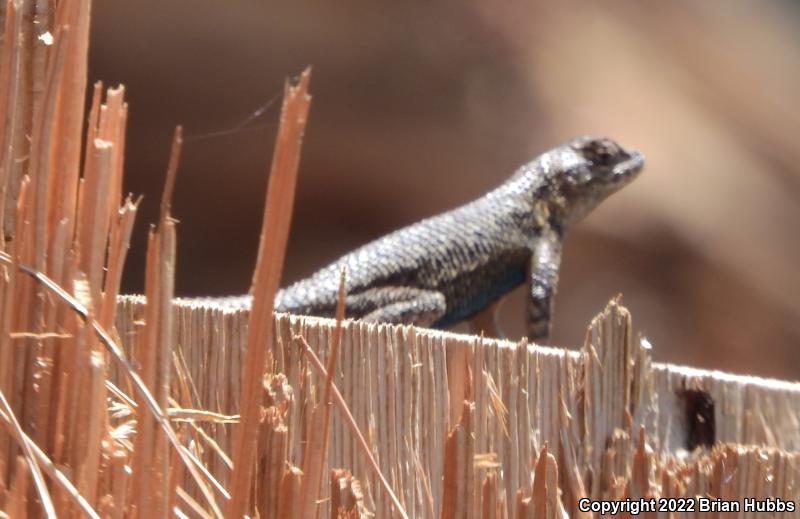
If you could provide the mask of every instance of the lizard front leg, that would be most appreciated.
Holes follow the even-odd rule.
[[[429,327],[441,318],[446,313],[446,301],[444,295],[439,291],[407,287],[388,286],[369,289],[346,297],[346,307],[353,317],[360,317],[363,321],[402,324],[412,324],[423,327]]]
[[[540,340],[545,339],[549,336],[551,325],[552,306],[558,280],[558,271],[561,260],[561,238],[554,229],[545,229],[536,244],[529,262],[529,294],[527,331],[529,340]]]

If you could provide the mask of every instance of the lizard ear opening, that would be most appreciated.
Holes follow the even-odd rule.
[[[580,186],[590,183],[593,179],[593,175],[591,171],[582,164],[573,166],[567,169],[563,173],[565,184],[571,187],[580,188]]]

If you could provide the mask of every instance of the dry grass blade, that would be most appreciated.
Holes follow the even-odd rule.
[[[58,110],[54,116],[57,132],[50,161],[58,168],[52,179],[52,187],[48,204],[48,224],[51,228],[63,219],[70,219],[69,232],[73,231],[82,143],[80,138],[85,120],[85,106],[87,82],[90,6],[89,0],[67,0],[58,3],[55,24],[55,41],[61,39],[65,28],[69,28],[70,34],[65,64],[58,86]],[[118,144],[121,139],[114,139]]]
[[[138,366],[143,383],[153,390],[158,407],[163,411],[167,408],[162,400],[160,388],[158,384],[157,351],[159,347],[164,345],[158,343],[158,331],[161,315],[159,291],[159,267],[160,257],[159,238],[151,228],[148,238],[145,275],[145,290],[148,303],[146,309],[143,333],[137,334],[137,346],[134,352],[134,360]],[[137,433],[134,440],[131,464],[135,477],[132,482],[132,494],[131,503],[138,513],[148,517],[157,513],[156,507],[163,502],[164,497],[161,493],[159,483],[161,473],[158,469],[156,450],[159,440],[155,418],[151,413],[141,412],[141,395],[136,395],[137,406],[140,411],[137,415]]]
[[[124,405],[132,411],[136,408],[136,404],[134,400],[121,389],[118,387],[111,381],[107,379],[105,382],[106,389]]]
[[[116,307],[116,299],[119,294],[123,269],[129,246],[135,218],[141,198],[134,202],[129,198],[127,198],[113,220],[109,238],[107,268],[104,282],[103,297],[103,311],[101,315],[101,321],[106,328],[110,327],[113,323],[113,314]]]
[[[8,2],[6,7],[3,33],[4,37],[4,42],[0,56],[0,147],[0,192],[0,242],[5,249],[5,211],[7,187],[13,160],[13,150],[12,141],[17,132],[15,128],[17,120],[17,112],[21,107],[17,100],[19,93],[21,79],[19,54],[20,50],[20,37],[22,17],[19,12],[20,7],[13,2]]]
[[[485,381],[486,387],[490,397],[490,402],[496,416],[504,433],[505,437],[509,438],[508,423],[508,410],[504,404],[501,396],[494,380],[488,372],[484,371],[483,374]]]
[[[226,415],[209,411],[195,409],[177,408],[171,407],[168,411],[168,416],[174,421],[199,422],[206,422],[223,424],[226,423],[238,423],[239,419],[239,415]]]
[[[198,503],[182,488],[179,486],[176,490],[177,497],[181,499],[197,516],[203,519],[213,519],[213,517],[204,510],[202,506]]]
[[[310,102],[308,90],[311,69],[305,69],[296,87],[286,86],[279,128],[269,181],[257,262],[251,289],[253,300],[248,323],[247,348],[245,355],[243,379],[240,397],[241,421],[234,431],[233,472],[231,476],[231,487],[232,497],[226,509],[226,517],[238,519],[245,514],[249,501],[253,464],[258,438],[262,376],[265,369],[267,346],[272,341],[274,296],[279,285],[290,224],[301,143]]]
[[[474,403],[464,399],[461,406],[462,412],[459,420],[449,432],[446,439],[444,449],[444,460],[442,501],[440,519],[466,518],[471,519],[475,512],[473,508],[474,492]]]
[[[227,469],[230,470],[233,468],[233,463],[227,454],[217,443],[213,438],[194,422],[189,422],[189,424],[193,429],[199,438],[207,446],[217,455]]]
[[[178,166],[182,149],[183,139],[183,130],[180,125],[175,128],[171,149],[166,177],[160,207],[160,228],[164,226],[166,219],[170,216],[172,199],[177,176]]]
[[[333,398],[340,410],[348,427],[357,440],[358,444],[370,467],[380,482],[395,507],[396,512],[404,519],[408,519],[408,515],[380,469],[370,450],[369,445],[360,430],[342,395],[333,383],[331,389]],[[320,378],[327,377],[327,373],[323,364],[302,336],[297,335],[294,339],[302,346],[303,352],[309,359],[316,370]]]
[[[48,277],[30,266],[15,263],[8,254],[0,252],[0,261],[13,266],[31,277],[63,301],[83,319],[88,322],[101,342],[121,366],[123,372],[132,383],[134,388],[142,397],[149,411],[154,415],[174,449],[178,451],[181,461],[187,469],[214,513],[214,517],[222,517],[222,513],[218,506],[211,490],[205,483],[202,476],[193,463],[186,455],[175,432],[170,425],[168,417],[161,410],[156,400],[126,356],[123,350],[97,320],[89,318],[88,310],[76,299]]]
[[[27,139],[22,139],[26,132],[24,118],[26,94],[23,82],[26,77],[27,69],[25,61],[22,35],[23,29],[23,20],[26,16],[21,2],[7,2],[4,23],[4,42],[0,59],[0,147],[0,210],[0,241],[5,249],[5,236],[13,224],[5,218],[13,211],[13,203],[6,207],[10,184],[19,180],[15,178],[21,171],[21,166],[16,158],[25,153],[17,148],[27,146]]]
[[[23,207],[29,229],[24,236],[28,250],[27,260],[43,271],[47,270],[48,258],[57,257],[47,249],[56,226],[48,225],[48,203],[52,180],[56,173],[52,155],[55,144],[65,136],[59,134],[56,116],[59,103],[58,86],[64,72],[68,46],[73,33],[64,27],[50,52],[44,84],[44,89],[34,111],[33,128],[30,138],[30,153],[28,163],[28,174],[31,181],[31,197]],[[20,420],[24,427],[37,430],[37,440],[46,445],[45,434],[48,428],[49,415],[45,412],[50,398],[51,378],[48,372],[34,367],[35,357],[51,357],[52,341],[37,338],[25,341],[25,365],[31,367],[24,376],[25,380],[17,387],[23,393],[22,406],[17,407],[17,400],[13,393],[8,395],[19,412]],[[44,331],[51,318],[41,287],[36,287],[25,296],[30,298],[30,304],[22,307],[24,311],[18,313],[19,330],[31,330],[36,333]],[[31,391],[36,378],[37,391]]]
[[[309,518],[318,516],[317,506],[321,501],[320,493],[322,489],[323,470],[326,462],[330,429],[330,412],[331,394],[336,363],[341,339],[342,321],[344,317],[346,277],[346,269],[341,268],[336,313],[336,323],[328,347],[328,362],[324,385],[323,399],[313,409],[311,419],[312,427],[309,434],[304,452],[302,469],[304,476],[301,486],[302,506],[299,516]]]
[[[93,308],[100,309],[102,305],[102,297],[101,293],[107,242],[109,217],[106,199],[111,172],[111,164],[113,156],[113,143],[96,139],[91,145],[90,150],[93,166],[87,173],[89,176],[83,186],[83,197],[81,201],[81,211],[78,229],[80,248],[80,268],[88,277],[91,291]]]
[[[196,456],[187,448],[183,447],[184,454],[194,463],[200,472],[204,475],[206,479],[222,497],[227,500],[230,499],[230,495],[220,482],[216,479]]]
[[[13,332],[8,335],[12,339],[70,339],[75,338],[73,334],[66,333],[46,332],[39,333],[31,332]]]
[[[28,445],[35,456],[40,466],[48,476],[59,484],[64,489],[67,494],[84,512],[89,517],[93,519],[101,519],[98,514],[78,491],[66,475],[55,467],[53,463],[28,435],[22,432],[21,439]],[[0,409],[0,419],[10,424],[10,417]]]
[[[44,98],[34,122],[34,132],[31,138],[31,160],[29,171],[34,192],[33,203],[29,208],[34,212],[28,216],[34,224],[34,258],[36,262],[36,269],[44,270],[47,256],[46,251],[47,238],[51,230],[47,226],[48,185],[50,181],[52,166],[50,162],[53,138],[62,136],[54,136],[54,116],[56,112],[58,100],[58,87],[67,57],[67,52],[71,35],[69,27],[63,27],[60,33],[60,38],[55,41],[55,47],[49,63],[44,94]]]
[[[25,439],[25,435],[10,406],[3,392],[0,392],[0,403],[4,412],[4,422],[12,435],[18,442],[22,448],[27,465],[33,478],[38,495],[45,513],[47,517],[53,518],[57,517],[48,489],[29,443]]]
[[[175,222],[170,217],[170,203],[178,169],[181,146],[181,128],[177,126],[170,156],[162,198],[159,222],[155,230],[151,230],[148,241],[145,293],[148,303],[146,307],[144,333],[138,335],[139,342],[135,351],[141,370],[142,379],[152,388],[159,407],[163,413],[168,413],[172,370],[173,332],[173,321],[172,302],[174,294],[175,236]],[[132,462],[136,476],[133,482],[133,502],[137,502],[137,514],[164,516],[175,499],[175,486],[178,480],[173,476],[177,468],[170,469],[170,457],[167,440],[156,427],[152,415],[139,413]],[[193,457],[189,456],[200,473],[227,498],[228,494]],[[114,131],[101,125],[101,133]]]

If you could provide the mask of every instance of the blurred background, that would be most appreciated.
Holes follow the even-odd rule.
[[[128,191],[145,195],[127,268],[124,291],[142,291],[146,227],[155,221],[173,127],[182,123],[187,134],[172,212],[179,220],[177,290],[183,296],[243,293],[247,290],[254,262],[284,79],[312,64],[311,104],[283,285],[309,274],[349,250],[387,232],[468,201],[500,183],[523,162],[577,134],[604,134],[645,152],[648,163],[643,175],[572,230],[566,243],[551,343],[576,348],[582,343],[587,323],[619,291],[639,330],[652,341],[656,360],[758,375],[800,380],[800,3],[787,1],[720,3],[694,2],[457,2],[332,3],[195,0],[95,1],[90,56],[90,80],[126,85],[130,111],[125,163]],[[503,309],[504,328],[511,339],[523,335],[523,293],[518,289]]]

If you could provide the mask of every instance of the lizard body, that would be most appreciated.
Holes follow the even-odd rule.
[[[349,253],[308,277],[278,292],[275,301],[275,311],[307,315],[334,316],[341,268],[346,267],[346,316],[371,321],[414,324],[426,327],[444,327],[478,315],[520,284],[528,282],[528,336],[532,339],[546,338],[550,329],[551,307],[556,288],[563,236],[568,228],[608,196],[635,178],[643,166],[644,158],[638,151],[625,149],[607,138],[579,137],[547,152],[518,169],[507,181],[477,200],[393,232]],[[249,305],[249,296],[227,300],[229,304]]]

